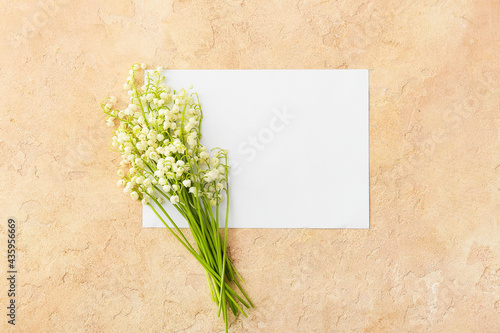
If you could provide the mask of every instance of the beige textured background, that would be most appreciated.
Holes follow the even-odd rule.
[[[166,231],[141,229],[141,204],[133,204],[115,185],[118,156],[107,149],[111,135],[97,105],[108,93],[122,93],[121,86],[133,61],[181,69],[368,68],[370,72],[370,136],[371,230],[234,230],[230,232],[231,253],[257,307],[245,318],[232,319],[231,332],[496,332],[500,330],[500,198],[499,25],[500,7],[499,1],[359,1],[283,0],[167,1],[57,1],[1,1],[0,126],[1,251],[5,257],[6,218],[13,215],[18,220],[18,332],[220,332],[223,326],[210,299],[202,269]],[[6,279],[0,275],[1,331],[16,331],[6,327]]]

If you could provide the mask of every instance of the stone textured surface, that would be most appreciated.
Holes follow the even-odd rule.
[[[319,0],[279,1],[226,0],[222,1],[91,1],[79,2],[44,0],[40,1],[2,1],[0,85],[0,142],[1,244],[5,245],[6,219],[11,215],[19,221],[18,332],[220,332],[223,326],[210,299],[203,272],[166,231],[141,229],[141,205],[134,204],[115,187],[118,156],[107,149],[110,137],[97,103],[109,93],[119,92],[131,63],[138,61],[178,69],[370,68],[370,138],[371,230],[231,230],[230,250],[256,306],[247,317],[232,318],[231,332],[498,332],[500,328],[500,200],[499,24],[500,6],[498,1],[323,1]],[[6,279],[0,278],[0,303],[6,305]],[[2,314],[0,332],[13,331]]]

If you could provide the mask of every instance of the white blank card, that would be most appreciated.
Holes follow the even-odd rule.
[[[229,183],[230,195],[229,228],[369,228],[369,107],[368,70],[169,70],[165,72],[166,84],[177,90],[193,85],[193,91],[198,93],[204,116],[202,123],[202,143],[209,149],[216,147],[227,149],[231,167]],[[143,209],[143,227],[165,227],[151,209],[145,205]],[[179,227],[188,227],[184,219],[167,201],[164,206]]]

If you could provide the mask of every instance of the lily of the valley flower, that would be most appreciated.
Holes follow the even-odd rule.
[[[246,315],[241,305],[248,307],[253,306],[238,281],[239,276],[227,254],[227,243],[228,211],[229,205],[227,151],[217,148],[211,155],[201,143],[201,123],[203,115],[198,95],[192,91],[192,84],[186,89],[175,90],[165,84],[162,66],[148,74],[142,86],[137,88],[135,77],[139,69],[146,69],[146,64],[134,64],[123,87],[128,96],[127,106],[121,109],[112,107],[119,101],[113,96],[106,99],[100,105],[107,116],[106,123],[109,127],[115,128],[111,146],[121,154],[122,159],[117,174],[120,178],[116,185],[123,187],[124,193],[150,207],[170,231],[205,269],[212,297],[219,307],[218,316],[222,312],[227,333],[228,326],[227,307],[236,315],[240,312]],[[196,247],[191,244],[166,211],[160,204],[168,202],[178,210],[188,222]],[[219,231],[220,207],[226,197],[224,238]],[[230,283],[237,285],[234,290]],[[234,291],[239,290],[242,296]]]

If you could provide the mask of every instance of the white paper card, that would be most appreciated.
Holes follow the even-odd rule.
[[[202,123],[202,143],[209,148],[220,147],[228,150],[231,168],[230,177],[230,203],[229,228],[369,228],[369,123],[368,70],[169,70],[165,72],[167,85],[177,89],[193,84],[193,91],[198,93],[204,116]],[[143,227],[165,227],[148,206],[143,208]],[[169,203],[163,203],[164,207],[179,227],[187,227],[185,220]]]

